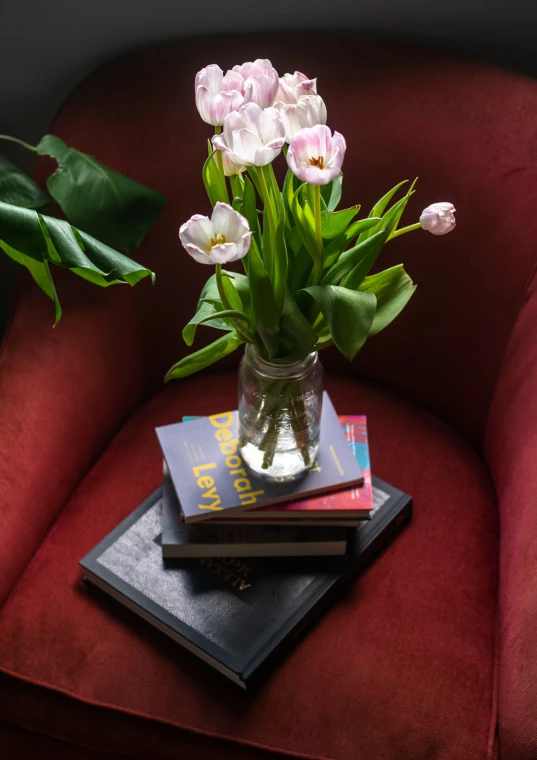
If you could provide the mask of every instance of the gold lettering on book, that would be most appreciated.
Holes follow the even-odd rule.
[[[202,498],[212,501],[208,504],[198,504],[199,509],[222,510],[220,497],[214,484],[214,479],[208,475],[201,475],[202,471],[216,468],[216,462],[194,466],[192,469],[193,473],[196,478],[197,486],[201,489],[208,489],[202,494]]]
[[[251,571],[249,567],[239,560],[235,558],[197,558],[198,563],[207,567],[210,572],[220,579],[230,583],[233,588],[243,591],[251,587],[252,584],[246,581],[241,575],[247,577]]]
[[[252,491],[252,485],[243,466],[243,461],[239,454],[239,439],[233,439],[232,426],[234,421],[233,412],[227,412],[216,415],[213,415],[208,418],[212,426],[216,428],[215,437],[217,441],[221,452],[225,457],[225,463],[231,476],[241,475],[241,477],[233,479],[233,485],[239,497],[242,506],[248,505],[257,503],[258,497],[265,495],[263,490]]]
[[[337,468],[341,476],[344,476],[344,470],[338,458],[333,445],[330,445],[329,448]]]

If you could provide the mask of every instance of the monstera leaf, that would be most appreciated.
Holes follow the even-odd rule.
[[[52,217],[42,215],[36,211],[0,202],[0,247],[13,259],[27,268],[36,282],[55,303],[56,323],[61,316],[61,309],[50,271],[50,263],[68,268],[75,274],[97,285],[104,287],[119,283],[134,285],[147,276],[154,280],[153,273],[112,248],[66,222]]]
[[[42,138],[37,147],[38,154],[51,156],[58,161],[58,170],[46,180],[48,190],[71,223],[113,247],[132,252],[138,248],[148,230],[158,218],[166,202],[164,196],[106,167],[91,156],[71,148],[57,136],[47,135]]]
[[[0,202],[22,207],[33,209],[41,208],[50,203],[50,198],[43,190],[13,164],[9,159],[0,154]]]

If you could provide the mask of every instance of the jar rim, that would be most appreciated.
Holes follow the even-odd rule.
[[[272,362],[261,357],[256,347],[251,344],[247,344],[245,352],[245,358],[249,365],[257,372],[261,374],[273,375],[283,373],[287,376],[293,374],[293,370],[299,375],[308,371],[315,363],[318,359],[318,351],[314,351],[309,354],[303,359],[291,362],[281,361],[283,362]]]

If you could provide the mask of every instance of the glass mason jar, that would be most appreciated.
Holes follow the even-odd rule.
[[[310,353],[304,360],[288,363],[277,363],[263,360],[252,345],[248,343],[240,366],[238,393],[239,423],[239,448],[243,460],[252,471],[271,480],[297,477],[306,472],[313,463],[319,447],[323,384],[323,370],[317,352]]]

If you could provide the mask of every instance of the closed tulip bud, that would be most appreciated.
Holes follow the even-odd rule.
[[[252,235],[246,218],[234,210],[228,204],[217,202],[214,208],[211,218],[197,214],[181,226],[179,234],[182,245],[186,250],[196,261],[206,264],[223,264],[243,258],[248,252]]]
[[[432,204],[424,209],[420,217],[420,223],[422,228],[430,232],[435,235],[442,235],[446,234],[454,229],[456,225],[455,216],[455,207],[450,202],[440,202]]]
[[[237,111],[228,115],[225,120],[222,134],[213,136],[212,141],[213,147],[219,150],[238,166],[263,166],[271,163],[280,152],[285,141],[285,131],[281,117],[278,110],[274,108],[263,109],[255,103],[248,103]]]
[[[221,126],[224,122],[225,117],[248,101],[249,97],[245,92],[245,85],[242,76],[237,72],[229,71],[224,75],[222,69],[216,64],[211,64],[198,72],[195,79],[195,95],[196,105],[202,119],[213,126]]]
[[[299,179],[312,185],[321,185],[329,183],[340,174],[346,149],[345,138],[339,133],[335,131],[333,135],[326,125],[318,125],[311,128],[303,128],[292,138],[287,155],[287,160],[289,168]]]
[[[279,79],[279,85],[276,100],[286,104],[296,104],[301,97],[308,95],[317,95],[316,79],[310,79],[301,72],[295,71],[294,74],[286,74]]]
[[[326,124],[327,116],[327,111],[323,99],[318,95],[307,95],[300,98],[296,104],[285,104],[281,101],[276,102],[275,106],[280,112],[284,124],[286,135],[286,142],[290,143],[293,138],[300,129],[307,127],[311,127],[321,124]]]
[[[278,74],[268,59],[257,59],[253,62],[247,62],[241,65],[237,65],[233,67],[233,71],[239,74],[244,81],[245,91],[248,95],[247,100],[257,104],[262,108],[266,108],[273,105],[277,95],[279,82]]]

